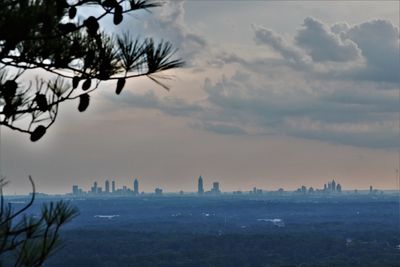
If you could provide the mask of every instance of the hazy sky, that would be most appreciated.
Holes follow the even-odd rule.
[[[87,190],[96,179],[102,185],[105,179],[115,179],[118,187],[125,184],[131,187],[133,178],[139,178],[141,190],[153,191],[154,187],[160,187],[167,191],[195,191],[197,177],[202,174],[207,190],[214,181],[220,181],[222,191],[247,190],[255,186],[268,190],[280,188],[295,189],[303,184],[319,188],[328,180],[334,178],[345,188],[367,188],[371,184],[378,188],[394,188],[397,164],[398,129],[399,51],[399,1],[393,1],[178,1],[169,1],[164,7],[126,17],[120,28],[113,28],[111,21],[103,21],[102,27],[110,31],[129,31],[142,37],[149,36],[171,41],[179,50],[178,54],[187,62],[186,68],[167,73],[175,78],[167,82],[173,90],[168,92],[145,79],[130,80],[120,96],[114,96],[114,83],[106,83],[91,99],[91,105],[85,113],[79,113],[76,108],[78,103],[62,105],[58,120],[44,139],[36,143],[30,143],[28,136],[2,128],[1,165],[2,171],[11,182],[7,193],[27,193],[29,186],[26,176],[31,173],[40,192],[68,192],[75,183]]]

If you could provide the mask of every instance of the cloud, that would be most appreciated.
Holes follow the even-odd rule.
[[[397,92],[395,87],[390,90],[382,91],[370,84],[364,87],[356,87],[354,83],[344,82],[310,82],[308,88],[303,87],[295,82],[283,85],[276,81],[262,82],[253,78],[242,81],[237,80],[235,75],[230,79],[223,77],[218,81],[213,83],[208,80],[205,85],[205,89],[208,93],[208,101],[213,104],[216,111],[214,119],[219,122],[238,126],[247,134],[266,135],[285,135],[310,139],[315,139],[330,143],[377,148],[394,148],[397,143],[397,115],[398,103],[396,97]],[[213,131],[212,127],[207,129]]]
[[[186,0],[175,0],[173,1],[162,1],[163,5],[149,10],[150,12],[141,10],[125,16],[123,21],[120,25],[115,26],[112,20],[112,16],[108,16],[102,21],[102,25],[108,32],[112,32],[118,34],[122,34],[128,32],[141,39],[150,37],[158,41],[168,41],[172,43],[173,47],[177,49],[177,55],[184,59],[187,67],[192,67],[201,63],[200,60],[209,50],[209,46],[205,37],[187,26],[185,19],[185,10]]]
[[[396,83],[400,81],[398,71],[400,67],[398,59],[399,55],[399,30],[390,21],[379,19],[368,21],[352,26],[345,22],[336,23],[330,26],[317,19],[307,17],[304,21],[303,27],[299,29],[293,38],[296,42],[292,43],[276,32],[261,26],[253,27],[255,43],[268,45],[281,55],[286,65],[298,71],[310,74],[322,79],[339,79]]]
[[[194,123],[190,125],[194,128],[199,129],[200,129],[219,134],[228,135],[246,135],[248,134],[244,128],[238,126],[221,123],[217,123],[207,122],[208,121],[201,123]]]
[[[205,53],[208,53],[209,47],[206,39],[201,35],[186,26],[185,19],[185,0],[177,0],[175,1],[166,1],[163,7],[158,10],[154,13],[154,17],[151,17],[146,25],[146,29],[152,31],[156,32],[157,36],[171,41],[178,50],[178,54],[183,58],[189,67],[198,65],[200,60]]]
[[[357,44],[360,49],[363,56],[366,60],[367,64],[364,69],[354,71],[352,75],[360,79],[364,79],[381,81],[396,82],[400,82],[399,67],[399,29],[393,25],[390,21],[382,20],[372,20],[354,26],[345,31],[342,35]]]
[[[259,44],[269,45],[270,46],[282,55],[283,58],[297,65],[302,65],[306,64],[306,60],[304,57],[304,53],[296,47],[287,42],[283,37],[271,30],[261,26],[257,26],[253,25],[254,35],[254,40]]]
[[[246,135],[250,136],[281,135],[308,139],[343,145],[387,149],[397,146],[397,113],[398,109],[397,94],[398,69],[396,45],[398,41],[398,29],[389,22],[382,20],[374,20],[354,25],[342,22],[330,26],[310,17],[304,20],[304,25],[291,38],[277,33],[271,29],[260,26],[253,26],[254,39],[261,49],[267,45],[281,56],[267,54],[261,56],[247,57],[238,52],[220,51],[212,61],[210,78],[205,78],[202,95],[197,99],[192,98],[158,97],[152,92],[127,94],[122,101],[129,107],[158,110],[168,115],[184,118],[190,127],[224,135]],[[196,42],[196,35],[191,36],[181,25],[184,13],[183,2],[171,3],[171,8],[160,15],[159,21],[164,21],[166,25],[173,25],[178,44],[190,38],[207,50],[207,44],[200,39]],[[192,59],[198,58],[199,54],[195,54]],[[198,78],[194,82],[200,83]]]
[[[161,111],[166,114],[173,116],[191,116],[196,114],[202,111],[202,107],[195,103],[190,103],[181,98],[171,97],[167,97],[161,98],[157,96],[153,91],[148,91],[144,94],[134,93],[127,90],[123,98],[109,98],[109,100],[115,101],[119,108],[121,108],[121,105],[125,107],[147,109],[152,109]]]
[[[299,30],[295,38],[297,45],[305,50],[311,57],[314,62],[324,62],[328,61],[337,62],[341,62],[354,61],[360,58],[361,52],[353,41],[349,39],[343,39],[337,34],[331,31],[329,27],[320,21],[310,17],[307,17],[304,21],[303,28]]]

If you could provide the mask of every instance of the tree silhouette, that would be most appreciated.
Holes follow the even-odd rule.
[[[3,188],[7,183],[4,179],[0,179],[0,266],[4,266],[2,260],[6,259],[6,264],[12,264],[12,266],[41,266],[51,253],[53,253],[60,243],[60,239],[59,232],[61,227],[78,215],[78,210],[70,205],[69,203],[64,201],[52,202],[43,205],[40,215],[36,217],[25,213],[31,206],[35,199],[35,187],[32,178],[29,177],[33,190],[30,201],[24,207],[19,210],[15,211],[10,203],[6,205],[3,195]]]
[[[30,134],[31,141],[38,141],[56,120],[60,103],[72,100],[79,101],[78,110],[83,113],[90,104],[90,94],[97,89],[102,81],[116,80],[116,94],[120,94],[127,79],[145,76],[164,88],[169,89],[160,80],[159,72],[183,66],[182,60],[173,58],[175,51],[169,42],[162,41],[157,43],[151,38],[135,39],[128,33],[117,35],[109,34],[101,30],[99,21],[108,16],[112,16],[114,25],[119,25],[127,13],[160,6],[162,2],[142,0],[69,0],[42,1],[38,0],[3,0],[0,4],[0,72],[0,124],[21,132]],[[100,15],[83,17],[78,14],[79,9],[91,5],[95,11],[102,10]],[[35,79],[26,81],[28,72],[31,76],[33,71],[37,75]]]
[[[43,137],[48,129],[56,121],[60,103],[74,100],[78,102],[78,110],[83,113],[90,105],[90,94],[96,90],[103,81],[116,80],[115,93],[120,94],[124,87],[127,79],[145,76],[167,90],[167,86],[160,81],[159,73],[171,69],[180,67],[184,64],[180,59],[174,58],[175,51],[169,42],[162,41],[157,43],[151,38],[140,39],[134,38],[129,34],[114,35],[101,31],[100,20],[112,15],[114,25],[119,25],[123,20],[125,15],[140,10],[146,10],[162,5],[160,1],[144,0],[0,0],[0,124],[17,131],[28,134],[33,142]],[[76,216],[79,212],[67,202],[48,203],[44,205],[38,218],[26,213],[35,200],[35,187],[31,176],[32,192],[30,201],[20,210],[14,210],[11,204],[6,202],[3,196],[3,188],[8,182],[0,176],[0,266],[4,266],[1,260],[6,259],[6,264],[10,264],[13,255],[13,266],[40,266],[58,246],[60,228]],[[79,10],[85,6],[98,15],[81,16]]]

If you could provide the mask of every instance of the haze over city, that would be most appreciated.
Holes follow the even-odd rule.
[[[164,7],[125,18],[123,26],[118,31],[131,30],[134,34],[151,35],[171,41],[179,49],[177,53],[186,61],[186,67],[168,73],[174,79],[166,81],[172,90],[168,92],[146,79],[129,80],[120,97],[114,96],[114,83],[105,83],[91,99],[92,104],[84,114],[76,111],[77,102],[66,104],[61,108],[59,118],[43,140],[33,144],[23,135],[1,127],[1,170],[12,183],[4,190],[10,194],[26,194],[31,188],[26,176],[33,175],[39,192],[52,193],[69,193],[73,183],[88,189],[95,180],[116,179],[122,184],[131,184],[132,177],[139,177],[142,183],[141,190],[151,191],[160,186],[166,191],[195,191],[197,178],[201,174],[208,182],[219,181],[225,191],[250,190],[255,186],[267,190],[276,190],[281,187],[292,191],[303,184],[319,187],[329,180],[337,179],[347,188],[368,189],[371,184],[380,189],[394,189],[396,185],[398,135],[399,45],[399,1],[286,1],[168,1]],[[107,30],[116,30],[111,21],[102,21]],[[140,19],[147,21],[140,26]]]

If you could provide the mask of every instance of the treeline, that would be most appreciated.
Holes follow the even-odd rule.
[[[195,234],[178,232],[172,233],[157,233],[137,232],[133,230],[123,231],[117,229],[97,230],[76,230],[66,233],[67,238],[66,246],[44,266],[94,266],[98,267],[105,266],[109,267],[116,266],[242,266],[352,266],[374,266],[378,267],[389,266],[397,267],[400,261],[400,251],[395,248],[400,242],[398,234],[394,232],[381,230],[377,232],[359,231],[359,235],[352,239],[345,236],[349,234],[345,229],[339,230],[334,233],[326,232],[324,227],[316,227],[310,226],[308,232],[303,229],[278,231],[276,232],[260,233]]]

